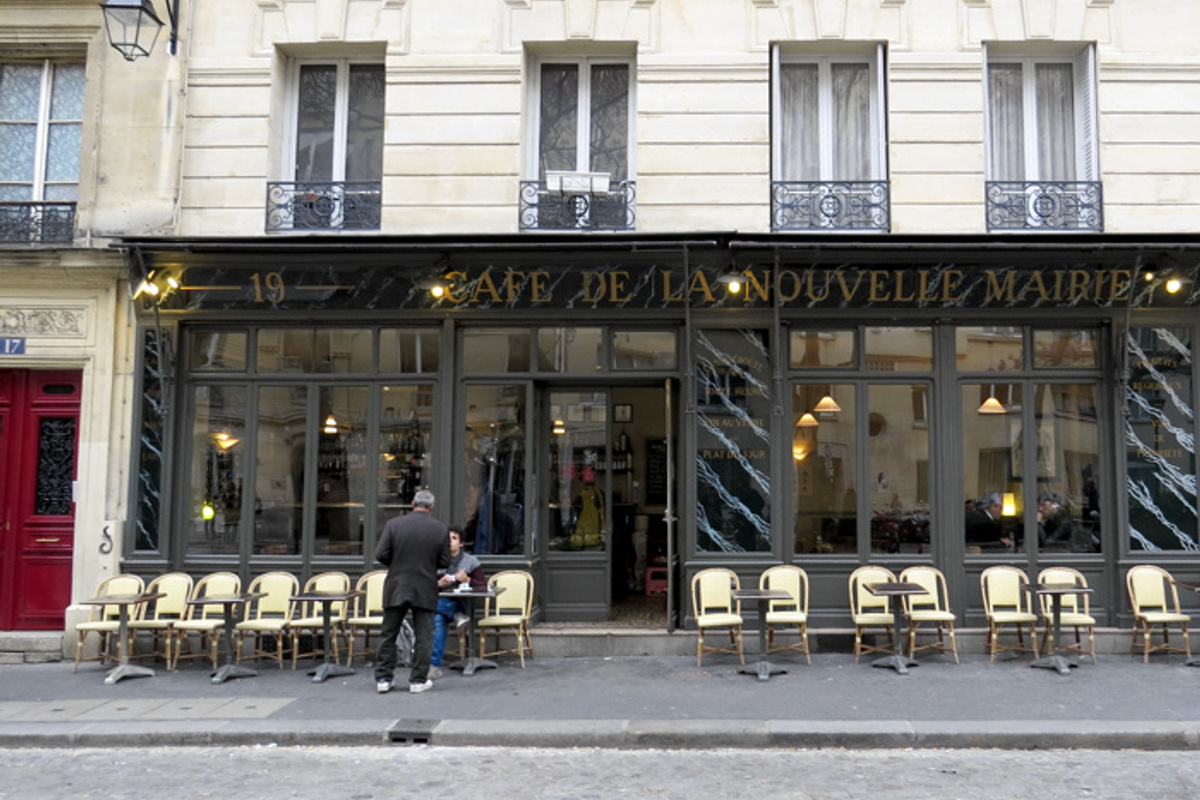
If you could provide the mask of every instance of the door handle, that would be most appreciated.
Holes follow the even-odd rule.
[[[34,543],[56,543],[60,542],[61,537],[56,537],[48,538],[42,537],[44,538],[36,538]]]

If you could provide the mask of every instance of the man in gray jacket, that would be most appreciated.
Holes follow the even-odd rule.
[[[391,689],[397,660],[396,638],[406,614],[411,610],[415,635],[415,652],[409,678],[409,692],[420,694],[433,686],[428,676],[433,643],[434,614],[438,603],[437,570],[450,564],[448,526],[430,516],[436,498],[427,490],[420,490],[414,496],[412,513],[393,518],[386,523],[376,549],[375,559],[389,568],[383,591],[384,612],[375,675],[378,693],[386,693]]]

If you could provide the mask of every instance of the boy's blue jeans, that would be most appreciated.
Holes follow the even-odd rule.
[[[444,653],[449,629],[453,622],[455,615],[466,612],[466,606],[463,601],[446,598],[439,598],[434,620],[433,650],[430,661],[431,665],[441,667],[444,659]]]

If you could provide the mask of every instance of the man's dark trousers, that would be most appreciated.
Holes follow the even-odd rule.
[[[409,679],[409,683],[422,683],[427,680],[433,643],[434,610],[414,608],[410,604],[385,608],[381,627],[379,648],[375,669],[375,681],[392,681],[397,661],[396,641],[404,618],[411,609],[416,643],[416,649]]]

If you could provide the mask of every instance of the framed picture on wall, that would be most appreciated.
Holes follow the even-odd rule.
[[[613,407],[613,421],[617,423],[628,423],[632,422],[632,404],[615,404]]]

